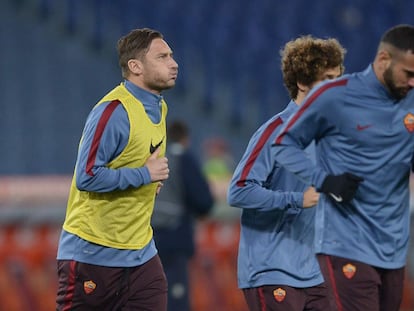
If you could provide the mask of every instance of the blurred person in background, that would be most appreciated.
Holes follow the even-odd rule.
[[[178,67],[171,49],[160,32],[146,28],[133,30],[119,39],[117,47],[120,65],[124,81],[103,97],[93,108],[86,121],[79,147],[75,170],[68,201],[66,215],[58,247],[58,273],[57,310],[167,310],[167,281],[156,248],[150,223],[155,197],[163,181],[169,177],[168,159],[164,156],[166,145],[166,121],[167,107],[162,95],[162,91],[172,88],[176,82]]]
[[[231,178],[233,166],[233,160],[229,151],[229,147],[225,139],[221,137],[210,137],[203,142],[204,159],[202,168],[210,183],[210,186],[215,196],[219,200],[225,200],[229,181]]]
[[[201,166],[195,155],[190,150],[190,136],[189,129],[186,123],[180,120],[176,120],[169,123],[167,130],[168,141],[166,154],[169,161],[170,177],[163,184],[162,190],[156,198],[152,222],[154,230],[154,237],[168,282],[168,311],[191,311],[189,275],[188,276],[189,263],[195,251],[195,231],[196,220],[207,215],[213,207],[214,200],[206,178],[203,174]]]
[[[226,198],[229,184],[231,179],[234,168],[234,161],[233,156],[230,151],[229,145],[225,138],[218,136],[213,136],[204,140],[203,145],[203,160],[202,169],[209,183],[210,188],[215,199],[215,205],[212,212],[212,218],[222,221],[232,222],[240,217],[236,210],[229,209]]]
[[[304,183],[277,163],[272,153],[272,146],[281,127],[294,112],[298,111],[305,97],[316,84],[324,80],[336,78],[342,74],[345,50],[336,39],[322,39],[309,36],[303,36],[286,43],[281,52],[281,65],[285,85],[289,93],[291,100],[287,107],[262,125],[253,135],[241,160],[235,170],[228,192],[228,201],[230,205],[242,209],[240,238],[238,260],[238,283],[244,294],[249,310],[254,311],[268,310],[275,311],[330,310],[327,290],[312,247],[313,241],[315,206],[320,196],[313,187]],[[314,151],[311,147],[308,152],[313,156]]]
[[[414,146],[414,38],[414,27],[410,25],[398,25],[388,29],[382,36],[377,48],[375,59],[364,71],[347,75],[332,82],[326,82],[313,89],[300,108],[283,127],[274,144],[274,153],[277,161],[288,170],[294,173],[321,192],[316,212],[315,237],[315,250],[327,285],[332,291],[330,296],[335,307],[331,310],[358,311],[398,311],[402,300],[405,268],[409,243],[410,212],[409,201],[409,178]],[[317,140],[317,164],[312,163],[303,151],[313,140]]]

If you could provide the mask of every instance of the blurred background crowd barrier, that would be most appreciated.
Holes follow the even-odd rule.
[[[191,266],[193,311],[246,311],[241,292],[237,289],[236,263],[239,228],[239,211],[226,205],[225,196],[228,180],[252,133],[260,124],[287,105],[288,97],[282,83],[279,51],[288,40],[303,34],[337,38],[348,50],[345,62],[347,72],[363,70],[374,57],[378,41],[384,30],[397,23],[414,23],[414,1],[410,0],[311,0],[278,1],[274,0],[168,0],[158,1],[136,0],[2,0],[0,4],[0,92],[2,96],[0,120],[0,311],[53,311],[56,288],[56,247],[64,215],[68,190],[82,128],[89,111],[101,97],[121,81],[115,46],[119,37],[134,28],[151,27],[161,31],[173,49],[180,71],[176,87],[164,94],[169,106],[169,118],[185,119],[191,127],[194,151],[199,155],[217,201],[211,217],[197,224],[197,252]],[[403,307],[403,311],[414,311],[414,245],[409,257]]]

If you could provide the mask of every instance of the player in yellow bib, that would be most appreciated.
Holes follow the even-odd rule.
[[[66,214],[57,254],[59,282],[57,296],[57,310],[115,310],[119,309],[138,310],[167,310],[167,282],[155,245],[150,222],[156,194],[169,173],[168,160],[164,155],[166,146],[166,120],[167,106],[160,92],[174,86],[179,71],[171,49],[160,32],[145,28],[133,30],[118,41],[119,63],[125,80],[102,98],[93,108],[86,121],[79,147],[75,170],[69,196]]]

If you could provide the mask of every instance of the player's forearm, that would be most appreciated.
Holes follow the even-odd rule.
[[[272,148],[276,159],[283,167],[289,171],[294,174],[305,183],[315,186],[317,189],[321,186],[327,174],[322,170],[318,167],[314,165],[312,161],[309,159],[304,151],[298,147],[294,145],[286,145],[274,144]]]
[[[240,208],[255,209],[259,209],[262,211],[267,211],[277,209],[284,209],[290,206],[302,207],[303,197],[303,192],[297,192],[278,190],[274,191],[263,187],[258,182],[252,181],[246,181],[244,186],[240,186],[233,184],[229,187],[227,198],[229,205]]]
[[[76,178],[76,184],[78,189],[82,191],[97,192],[110,192],[116,190],[124,190],[131,187],[137,188],[152,181],[148,170],[145,166],[140,168],[127,168],[111,169],[104,167],[99,167],[92,170],[94,172],[93,176],[89,175],[84,172],[77,173]]]

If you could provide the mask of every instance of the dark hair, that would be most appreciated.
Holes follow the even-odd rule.
[[[414,54],[414,26],[406,24],[401,24],[393,27],[388,30],[384,34],[381,39],[381,43],[387,43],[402,51],[407,52],[405,51],[410,51]]]
[[[298,82],[308,86],[312,85],[324,71],[340,66],[342,74],[344,69],[343,65],[344,57],[346,51],[338,41],[334,38],[324,39],[316,38],[310,35],[306,35],[287,42],[284,47],[280,52],[281,58],[281,65],[284,83],[285,86],[288,91],[291,98],[296,100],[298,93]]]
[[[148,51],[151,43],[154,39],[159,38],[163,39],[163,35],[158,31],[152,29],[146,28],[140,29],[135,29],[130,32],[126,35],[122,37],[118,40],[117,47],[119,61],[119,65],[122,71],[122,75],[125,79],[129,73],[128,62],[131,59],[142,59]]]
[[[175,120],[175,121],[170,122],[167,129],[167,137],[170,142],[178,142],[188,137],[189,135],[189,129],[185,122],[179,120]]]

